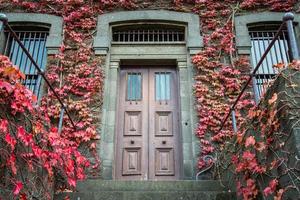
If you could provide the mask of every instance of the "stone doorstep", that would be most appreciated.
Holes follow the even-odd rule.
[[[137,192],[130,191],[124,192],[126,191],[112,191],[108,192],[104,191],[102,192],[97,192],[75,193],[69,193],[59,194],[55,196],[54,200],[63,200],[67,195],[72,200],[233,200],[237,199],[236,194],[232,192],[219,192],[215,191],[213,192],[209,192],[201,191],[203,192],[193,191],[181,191],[177,192],[173,191],[174,192],[150,191],[152,192],[146,191],[135,191]]]
[[[227,200],[236,199],[236,195],[234,191],[229,191],[227,187],[222,186],[218,180],[210,180],[192,181],[188,180],[168,181],[130,181],[90,179],[78,183],[76,190],[76,192],[70,193],[61,193],[55,195],[54,200],[63,200],[67,196],[69,196],[71,200]],[[228,185],[227,181],[222,184]]]
[[[191,181],[187,180],[169,181],[130,181],[89,179],[78,183],[75,193],[64,193],[56,194],[54,200],[63,200],[67,196],[69,196],[71,200],[232,200],[236,199],[236,195],[234,191],[229,191],[228,188],[222,186],[218,180],[211,180]],[[226,181],[222,184],[228,184]]]
[[[91,179],[82,182],[78,182],[76,190],[79,192],[88,191],[94,192],[105,191],[174,191],[222,191],[227,192],[230,190],[225,186],[221,185],[220,181],[214,180],[188,181],[190,180],[168,181],[124,181]],[[226,181],[221,183],[225,185],[229,185]]]

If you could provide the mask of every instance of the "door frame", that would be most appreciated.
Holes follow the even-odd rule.
[[[142,10],[140,11],[126,11],[107,13],[98,16],[97,29],[97,34],[94,40],[93,46],[96,57],[103,61],[102,67],[105,73],[103,101],[101,113],[101,122],[98,127],[98,131],[101,135],[98,152],[101,160],[101,178],[109,180],[114,179],[114,167],[115,131],[115,122],[116,112],[118,71],[121,63],[125,60],[132,60],[171,61],[176,64],[178,69],[180,93],[181,119],[182,147],[183,162],[181,179],[191,180],[195,178],[198,167],[198,156],[200,152],[200,141],[194,133],[197,127],[198,121],[194,105],[193,86],[193,74],[194,69],[191,61],[191,57],[199,52],[203,47],[203,42],[200,30],[200,24],[199,15],[192,13],[187,13],[164,10]],[[131,23],[136,21],[143,22],[151,21],[169,23],[176,25],[185,26],[186,39],[185,43],[179,44],[166,43],[138,44],[116,44],[111,41],[112,37],[112,27],[126,23]]]
[[[194,131],[197,125],[197,118],[194,106],[193,89],[192,90],[193,82],[193,72],[192,65],[186,57],[186,55],[179,56],[177,55],[169,55],[169,59],[165,59],[165,57],[157,55],[155,60],[154,60],[152,56],[147,55],[143,55],[141,59],[136,60],[130,59],[125,59],[129,57],[125,55],[119,55],[117,60],[114,55],[110,55],[107,59],[107,64],[105,70],[106,77],[105,79],[101,126],[99,128],[100,132],[101,132],[100,149],[99,148],[101,163],[101,178],[109,180],[116,178],[114,166],[115,162],[116,137],[115,130],[117,114],[118,92],[119,70],[123,62],[138,62],[145,63],[157,60],[175,63],[176,67],[179,87],[179,102],[180,112],[179,117],[180,121],[181,145],[178,149],[181,149],[181,159],[182,166],[181,168],[180,179],[188,180],[195,179],[197,168],[199,149],[199,141],[195,135]],[[142,56],[134,55],[138,58]]]

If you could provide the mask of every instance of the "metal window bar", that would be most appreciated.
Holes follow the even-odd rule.
[[[284,29],[279,32],[279,34],[270,50],[263,61],[257,72],[254,76],[254,82],[256,99],[259,100],[265,93],[267,89],[272,82],[278,72],[274,65],[281,63],[286,66],[289,61],[289,52],[287,40],[287,31]],[[251,40],[251,56],[253,65],[256,66],[264,53],[274,37],[277,31],[270,30],[256,31],[258,30],[253,30],[249,32]]]
[[[152,29],[135,29],[135,30],[115,31],[113,31],[112,38],[113,42],[122,42],[126,43],[139,42],[146,42],[144,43],[151,42],[157,42],[161,43],[168,42],[185,42],[184,31],[180,30],[174,31],[176,30]]]
[[[34,55],[31,51],[30,53],[30,48],[26,47],[26,46],[22,41],[22,35],[18,35],[12,28],[8,23],[8,19],[6,15],[0,13],[0,31],[1,31],[5,28],[7,29],[9,38],[11,35],[12,41],[16,42],[12,45],[13,49],[17,47],[18,44],[19,48],[17,48],[17,55],[20,53],[25,55],[27,59],[28,58],[30,65],[35,67],[34,72],[36,69],[37,73],[36,74],[40,75],[56,98],[61,106],[62,112],[61,116],[65,112],[74,130],[75,131],[76,131],[76,127],[74,121],[73,121],[67,108],[64,104],[60,97],[48,80],[43,72],[42,68],[39,66],[38,61],[35,60]],[[4,49],[8,49],[8,47]],[[62,119],[63,118],[59,119],[62,120]]]
[[[40,95],[40,90],[41,82],[40,76],[37,71],[33,64],[29,59],[27,55],[22,51],[21,47],[9,31],[5,31],[5,36],[6,40],[3,54],[9,57],[11,61],[14,65],[18,66],[21,72],[25,74],[25,79],[21,80],[23,85],[24,85],[34,93],[38,98]],[[48,31],[15,31],[16,35],[32,56],[34,60],[41,68],[43,70],[45,69],[46,61],[46,40],[48,35],[49,35]]]
[[[255,66],[256,66],[253,70],[244,86],[228,112],[225,117],[221,124],[220,128],[218,132],[222,131],[223,127],[224,127],[228,120],[230,115],[232,115],[232,123],[234,131],[237,132],[237,127],[235,115],[235,108],[237,104],[241,98],[251,82],[253,78],[259,74],[259,70],[263,65],[264,60],[265,61],[266,57],[273,47],[276,47],[276,43],[281,38],[282,31],[283,31],[286,24],[287,28],[287,35],[284,34],[282,37],[287,39],[289,40],[285,42],[286,47],[289,47],[290,57],[291,58],[286,57],[286,58],[291,60],[300,58],[298,47],[293,26],[294,15],[291,13],[286,13],[283,18],[283,22],[267,47]],[[280,56],[284,55],[281,52]],[[284,52],[287,54],[288,50]]]

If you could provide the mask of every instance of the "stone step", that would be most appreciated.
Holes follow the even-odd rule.
[[[211,180],[193,181],[179,180],[181,181],[120,181],[110,180],[112,181],[94,179],[90,179],[77,184],[76,192],[70,193],[64,193],[56,194],[54,198],[56,200],[63,200],[67,196],[69,196],[71,200],[149,200],[170,200],[168,199],[177,200],[232,200],[236,199],[236,194],[220,184],[220,182]]]

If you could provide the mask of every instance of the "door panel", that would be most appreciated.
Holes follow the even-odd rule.
[[[147,90],[148,86],[148,69],[136,68],[134,69],[123,69],[120,71],[119,94],[119,102],[117,118],[117,126],[116,128],[117,132],[116,136],[117,140],[115,174],[117,179],[143,180],[147,179],[148,169],[148,164],[146,163],[148,160],[148,94]]]
[[[149,114],[149,179],[159,180],[164,179],[162,180],[178,179],[180,170],[179,136],[178,105],[178,88],[176,71],[172,68],[151,68],[149,71],[149,88],[155,88],[155,90],[149,90]]]
[[[137,68],[122,68],[120,72],[119,91],[119,98],[116,134],[117,139],[116,152],[115,174],[117,179],[134,180],[162,180],[178,179],[179,177],[181,162],[180,164],[179,128],[178,87],[176,70],[173,68],[144,67],[146,68],[136,67]]]

